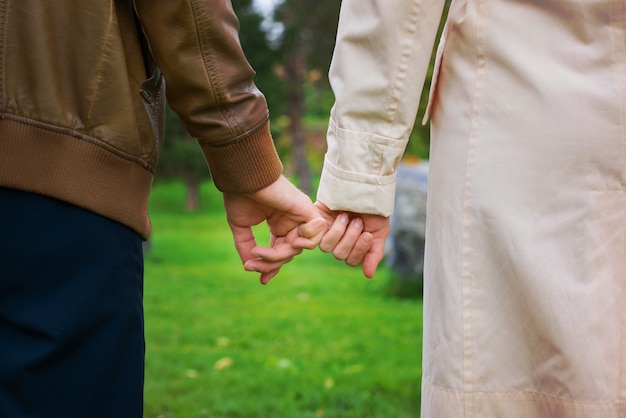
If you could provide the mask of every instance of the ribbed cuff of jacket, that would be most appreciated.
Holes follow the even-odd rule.
[[[268,121],[247,136],[222,145],[209,144],[199,141],[210,169],[214,184],[221,192],[236,193],[251,193],[268,186],[277,180],[282,173],[283,168],[273,143],[269,128]]]
[[[396,174],[382,177],[345,172],[334,166],[330,162],[325,161],[317,194],[317,200],[324,204],[332,210],[347,211],[358,213],[389,216],[393,213],[396,185]]]

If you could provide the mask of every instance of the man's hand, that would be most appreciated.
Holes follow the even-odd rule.
[[[234,243],[246,270],[261,273],[261,283],[265,284],[278,273],[282,265],[288,262],[304,248],[314,248],[321,240],[327,225],[308,196],[300,191],[285,178],[281,176],[278,180],[269,186],[254,193],[242,194],[224,193],[223,197],[227,220],[234,236]],[[270,231],[270,247],[258,247],[251,227],[266,221]]]
[[[373,278],[377,267],[383,257],[385,243],[390,230],[390,218],[377,215],[351,213],[332,211],[321,202],[316,202],[315,205],[328,223],[329,229],[322,238],[319,246],[322,251],[331,252],[336,259],[345,261],[348,265],[356,266],[362,263],[363,272],[366,277]]]

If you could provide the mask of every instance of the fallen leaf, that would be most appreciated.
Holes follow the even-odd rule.
[[[232,358],[228,357],[226,357],[217,361],[214,365],[214,370],[219,371],[224,370],[232,366],[233,362]]]

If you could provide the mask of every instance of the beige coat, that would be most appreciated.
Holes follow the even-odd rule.
[[[425,283],[422,412],[423,418],[533,418],[537,417],[610,418],[626,417],[626,2],[622,0],[456,0],[451,5],[448,22],[438,50],[438,76],[431,93],[432,127]],[[387,214],[391,212],[395,168],[410,131],[443,1],[413,0],[343,0],[337,47],[330,76],[337,98],[328,135],[329,148],[318,198],[333,208]]]

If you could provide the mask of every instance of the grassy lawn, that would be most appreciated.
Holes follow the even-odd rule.
[[[182,208],[184,192],[179,184],[157,184],[150,204],[153,232],[150,251],[146,258],[145,303],[147,350],[146,366],[145,417],[158,418],[231,417],[327,417],[392,418],[417,417],[419,413],[422,305],[420,300],[401,300],[388,296],[385,291],[390,274],[382,268],[375,280],[366,280],[358,269],[350,268],[318,250],[308,251],[286,266],[268,286],[260,286],[257,275],[243,271],[234,248],[218,195],[210,184],[203,187],[200,213],[186,213]]]

